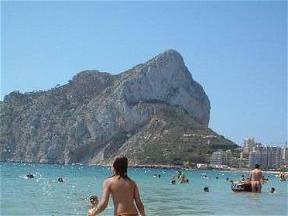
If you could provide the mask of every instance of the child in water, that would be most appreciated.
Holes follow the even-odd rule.
[[[99,202],[98,197],[95,195],[93,195],[89,198],[91,205],[88,212],[88,216],[91,216],[92,214],[92,212],[93,208],[97,207],[97,206]]]

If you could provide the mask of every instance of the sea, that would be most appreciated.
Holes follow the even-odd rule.
[[[183,170],[185,174],[189,179],[189,184],[181,184],[171,185],[171,179],[176,173],[177,169],[129,168],[128,173],[131,178],[137,182],[145,208],[147,216],[173,216],[177,215],[181,216],[196,215],[287,215],[287,208],[288,204],[287,197],[287,182],[280,182],[276,174],[266,173],[265,175],[270,180],[263,186],[261,194],[251,193],[236,193],[231,190],[231,183],[225,179],[239,180],[243,174],[247,176],[248,172],[239,172],[195,170]],[[44,215],[54,216],[75,215],[87,215],[87,211],[89,207],[89,195],[96,195],[101,197],[103,181],[112,174],[110,167],[78,165],[62,165],[40,164],[12,163],[0,163],[1,173],[1,196],[0,200],[1,206],[0,215],[35,215],[39,216]],[[111,197],[107,209],[100,215],[113,215],[113,205]],[[36,177],[31,179],[25,176],[31,173]],[[270,193],[271,186],[276,189],[276,193]],[[203,187],[209,187],[209,192],[203,192]],[[60,177],[65,181],[61,183],[56,180]],[[160,174],[160,178],[156,175]]]

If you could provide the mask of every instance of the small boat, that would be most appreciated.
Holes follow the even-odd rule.
[[[231,190],[234,192],[252,192],[252,190],[251,183],[247,182],[234,182],[236,183],[232,183],[231,186]]]

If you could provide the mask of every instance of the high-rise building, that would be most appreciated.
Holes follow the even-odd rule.
[[[261,165],[263,169],[267,169],[269,168],[268,165],[268,154],[267,147],[262,146],[257,148],[259,149],[261,155],[260,164]]]
[[[254,138],[247,138],[244,140],[243,149],[243,153],[242,151],[243,155],[242,153],[243,158],[248,158],[251,151],[252,153],[253,149],[255,146],[256,145],[255,140]]]
[[[252,151],[249,152],[249,167],[252,168],[257,164],[262,165],[260,166],[264,169],[277,169],[282,165],[283,161],[283,149],[282,151],[280,147],[273,146],[263,146],[263,145],[259,143],[255,143],[254,147],[253,147]]]
[[[210,161],[210,164],[215,165],[222,165],[224,160],[225,160],[224,151],[222,150],[217,150],[217,151],[212,153]]]
[[[261,154],[260,150],[255,147],[254,147],[252,151],[250,151],[249,156],[249,166],[250,168],[254,168],[255,166],[255,164],[261,164]]]
[[[232,151],[230,150],[225,151],[221,150],[217,150],[217,151],[212,153],[210,161],[211,166],[212,165],[226,165],[231,166],[232,164],[232,160],[233,156],[232,155]]]
[[[287,141],[281,150],[281,165],[286,165],[287,167],[288,163],[288,154]]]
[[[267,156],[268,154],[267,161],[267,167],[270,168],[276,169],[280,167],[281,163],[281,149],[280,147],[272,146],[274,147],[269,146],[271,147],[267,147]]]
[[[233,157],[232,152],[231,150],[226,150],[225,153],[226,158],[225,161],[225,165],[232,166]]]

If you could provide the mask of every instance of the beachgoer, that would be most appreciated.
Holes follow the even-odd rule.
[[[256,192],[261,193],[261,187],[262,189],[261,181],[263,181],[263,177],[262,172],[260,168],[260,166],[261,165],[257,164],[255,165],[255,169],[251,171],[250,176],[251,185],[252,189],[252,192]]]
[[[128,159],[124,156],[120,156],[115,159],[113,163],[113,167],[114,175],[104,181],[103,188],[103,195],[98,206],[93,208],[91,216],[96,215],[104,211],[108,204],[110,194],[112,195],[114,206],[114,215],[119,216],[129,215],[130,216],[138,216],[138,210],[141,216],[145,216],[144,206],[141,200],[140,195],[137,184],[133,180],[128,177],[127,173],[128,163]]]
[[[226,181],[229,181],[229,178],[227,176]]]
[[[201,178],[208,179],[210,178],[206,175],[205,175]]]
[[[183,174],[181,170],[178,170],[177,173],[177,178],[179,179],[182,175]]]
[[[272,193],[276,192],[275,191],[275,188],[273,186],[270,191]]]
[[[62,177],[59,177],[57,181],[61,183],[65,182],[64,181]]]
[[[91,195],[89,199],[91,204],[90,208],[88,212],[88,216],[92,216],[93,214],[93,208],[97,208],[97,206],[99,202],[98,197],[95,195]]]
[[[34,178],[34,175],[30,173],[31,174],[27,174],[26,177],[32,179],[30,178]]]
[[[204,192],[209,192],[209,187],[205,187],[203,188]]]
[[[91,195],[89,199],[91,204],[93,206],[94,206],[98,205],[99,201],[98,197],[96,195],[92,195],[92,197]]]
[[[286,178],[284,173],[282,172],[281,171],[279,175],[280,181],[286,181]]]
[[[180,184],[185,183],[187,183],[190,181],[188,179],[188,182],[187,181],[187,179],[185,175],[184,174],[183,172],[179,178],[179,182]]]
[[[176,184],[176,176],[173,176],[171,182],[171,184]]]

